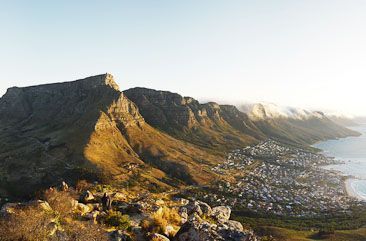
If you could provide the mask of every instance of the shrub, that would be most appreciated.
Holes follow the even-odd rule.
[[[79,180],[76,185],[76,191],[80,193],[81,193],[91,188],[92,186],[93,185],[89,183],[85,180]]]
[[[45,190],[44,197],[47,202],[48,202],[51,207],[57,214],[59,216],[63,218],[70,215],[72,213],[74,206],[74,200],[69,192],[65,191],[58,191],[54,189],[50,189],[46,191]]]
[[[177,210],[166,207],[164,207],[155,212],[148,218],[143,220],[140,224],[140,225],[144,231],[154,233],[166,234],[166,227],[169,225],[176,226],[180,225],[181,221],[181,218],[178,213]]]
[[[122,213],[118,211],[116,211],[110,210],[104,220],[107,225],[115,227],[121,230],[127,230],[131,225],[130,220],[128,215],[122,215]]]
[[[107,234],[101,226],[99,225],[94,224],[86,222],[72,222],[70,223],[65,223],[63,226],[64,231],[63,232],[63,239],[61,238],[55,240],[60,240],[81,241],[108,241],[109,239]]]
[[[16,240],[23,241],[43,241],[47,240],[49,235],[53,229],[51,223],[53,220],[53,215],[44,211],[39,208],[35,207],[26,207],[17,209],[15,213],[12,214],[7,217],[0,220],[0,241],[12,241]]]

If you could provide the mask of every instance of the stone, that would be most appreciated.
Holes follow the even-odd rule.
[[[33,200],[35,201],[31,201],[24,203],[20,204],[20,206],[30,206],[41,209],[42,210],[47,212],[51,212],[53,211],[51,207],[48,202],[41,200]]]
[[[170,241],[170,239],[163,235],[157,233],[153,233],[153,234],[149,236],[149,240],[160,241]]]
[[[77,210],[82,214],[80,215],[85,215],[87,213],[91,211],[89,206],[86,205],[82,203],[78,203],[77,206]]]
[[[69,187],[67,183],[63,181],[62,180],[61,186],[61,190],[64,191],[68,191]]]
[[[203,214],[203,213],[199,204],[199,202],[195,201],[190,201],[189,204],[184,207],[185,208],[186,208],[188,216],[189,215],[191,215],[195,213],[200,216]]]
[[[144,205],[140,203],[132,203],[127,205],[127,209],[126,212],[130,214],[139,214],[143,213],[144,209]]]
[[[71,205],[73,209],[77,209],[77,206],[79,202],[77,200],[73,199],[71,201]]]
[[[182,225],[180,229],[174,237],[172,241],[246,241],[250,240],[252,241],[256,240],[256,236],[246,231],[243,231],[243,226],[239,222],[232,220],[228,220],[229,216],[230,218],[231,209],[225,206],[221,206],[213,209],[212,211],[216,218],[218,218],[217,223],[210,223],[199,217],[197,213],[193,213],[188,219],[187,222]],[[247,239],[250,237],[252,239]]]
[[[79,201],[83,203],[87,203],[95,200],[95,198],[91,192],[87,190],[87,191],[84,192],[80,197]]]
[[[197,201],[200,208],[203,214],[204,215],[208,217],[211,216],[212,212],[212,210],[210,206],[208,204],[201,201]]]
[[[183,224],[188,220],[188,216],[187,209],[188,208],[182,207],[178,210],[178,214],[180,215],[181,219],[181,223]]]
[[[121,230],[116,230],[112,232],[111,232],[109,236],[110,236],[110,240],[113,241],[132,241],[131,237],[128,234]]]
[[[243,231],[244,229],[243,230],[243,226],[240,222],[232,220],[229,220],[224,223],[227,227],[229,229]]]
[[[212,209],[212,213],[211,216],[218,221],[226,221],[230,219],[231,212],[231,208],[227,206],[217,206]]]
[[[47,225],[47,226],[50,231],[49,232],[49,236],[52,236],[57,232],[58,228],[58,224],[56,222],[52,222]]]
[[[118,192],[117,192],[112,195],[114,200],[126,200],[126,198],[127,198],[125,194]]]
[[[89,220],[94,221],[92,222],[96,224],[97,222],[97,217],[99,216],[100,212],[98,211],[94,211],[89,213],[88,212],[85,216],[85,218],[87,218]]]
[[[165,227],[165,231],[164,234],[169,237],[172,236],[173,236],[177,233],[178,229],[177,231],[172,225],[168,225]]]
[[[165,205],[165,201],[161,199],[159,199],[155,201],[155,204],[159,206]]]
[[[173,239],[173,241],[224,241],[224,240],[216,231],[216,225],[208,223],[209,222],[202,222],[196,219],[195,220],[191,220],[185,223],[180,229]]]

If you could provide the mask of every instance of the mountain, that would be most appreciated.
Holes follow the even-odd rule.
[[[314,112],[303,109],[291,107],[285,107],[276,105],[272,103],[257,103],[257,104],[245,106],[242,107],[243,109],[253,121],[273,119],[287,119],[302,120],[306,120],[314,118],[322,118],[322,113],[318,112]]]
[[[359,117],[355,117],[354,120],[357,124],[365,124],[366,122],[366,117],[364,116],[357,116]]]
[[[265,136],[248,117],[247,115],[241,112],[234,106],[226,105],[222,105],[212,102],[202,104],[190,97],[184,97],[175,93],[144,88],[132,88],[123,92],[127,97],[137,105],[146,122],[160,130],[165,132],[173,136],[178,139],[193,143],[212,152],[218,153],[245,146],[254,143],[259,140],[266,138]]]
[[[339,138],[349,136],[358,135],[360,134],[334,122],[321,112],[315,111],[310,111],[302,109],[289,107],[281,107],[274,104],[258,103],[259,104],[241,106],[240,109],[244,111],[258,128],[269,137],[290,144],[308,145],[322,140]]]
[[[343,115],[333,114],[327,114],[327,117],[334,122],[342,126],[349,127],[354,126],[358,126],[359,124],[356,119],[355,117]]]
[[[21,88],[10,88],[0,100],[0,194],[22,196],[28,195],[39,189],[58,183],[63,180],[73,183],[80,179],[87,179],[108,182],[127,183],[131,181],[139,181],[146,184],[140,186],[165,188],[175,184],[203,184],[213,180],[217,177],[210,171],[210,166],[218,162],[219,158],[204,151],[191,144],[176,139],[158,130],[147,124],[135,104],[128,99],[120,90],[109,73],[71,82],[44,85]]]
[[[270,138],[291,144],[307,145],[319,140],[355,135],[356,133],[334,123],[321,113],[256,105],[245,113],[231,105],[220,105],[213,102],[201,103],[190,97],[183,97],[175,93],[142,88],[134,88],[121,92],[112,75],[104,74],[74,81],[20,88],[16,87],[10,88],[0,100],[0,196],[26,197],[41,189],[57,184],[64,180],[71,184],[83,179],[139,189],[159,190],[190,185],[205,185],[216,180],[230,181],[233,177],[216,174],[212,168],[226,159],[226,152]]]

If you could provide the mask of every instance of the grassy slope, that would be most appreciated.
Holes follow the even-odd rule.
[[[335,231],[334,234],[326,235],[322,237],[317,236],[318,232],[314,231],[300,231],[282,228],[274,227],[264,227],[259,231],[263,234],[270,235],[279,240],[284,241],[311,241],[315,240],[332,241],[366,241],[366,228],[362,228],[355,230],[345,230]]]

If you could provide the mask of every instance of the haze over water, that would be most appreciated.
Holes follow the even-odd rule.
[[[316,144],[315,147],[322,149],[327,155],[335,157],[337,159],[345,161],[345,164],[333,165],[328,166],[327,169],[340,171],[347,175],[351,175],[358,178],[364,180],[353,179],[350,184],[354,192],[358,194],[361,197],[366,200],[366,124],[362,124],[362,125],[351,128],[363,134],[358,137],[352,137],[344,138],[336,140],[330,140]]]

